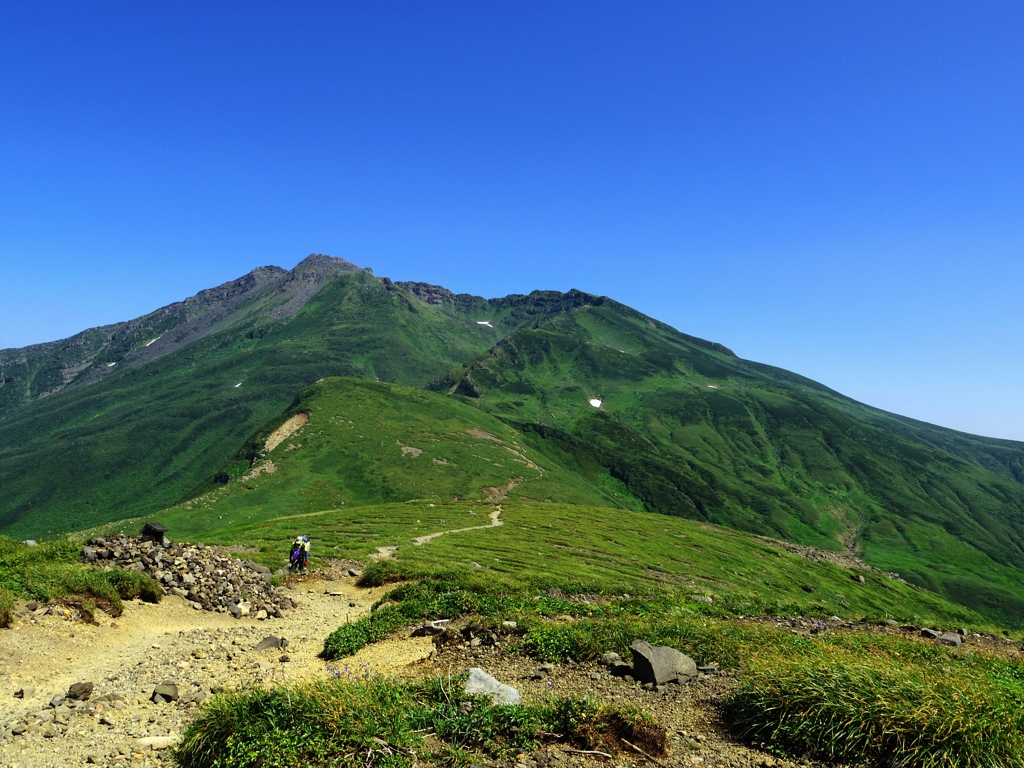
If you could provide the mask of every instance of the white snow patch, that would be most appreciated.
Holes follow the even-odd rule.
[[[234,388],[237,388],[241,386],[243,382],[241,381],[234,385]]]
[[[599,408],[601,407],[603,401],[600,399],[594,398],[589,400],[589,404],[594,407]]]
[[[109,364],[108,362],[106,367],[112,367],[116,365],[116,362],[110,362]]]
[[[708,388],[714,389],[718,389],[719,387],[716,385],[707,385]]]
[[[144,347],[147,347],[151,345],[160,338],[163,336],[159,336],[149,341],[144,344]]]
[[[489,327],[493,328],[491,321],[487,320],[483,320],[485,321],[475,321],[480,325],[485,325]]]

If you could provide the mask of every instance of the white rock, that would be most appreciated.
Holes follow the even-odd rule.
[[[483,669],[474,667],[468,670],[469,676],[464,685],[464,691],[470,695],[489,695],[494,705],[517,705],[521,702],[519,693],[515,688],[501,683],[495,678],[487,673]]]
[[[138,739],[135,741],[134,746],[137,749],[142,750],[147,748],[156,751],[167,749],[173,746],[177,739],[171,736],[152,736]]]

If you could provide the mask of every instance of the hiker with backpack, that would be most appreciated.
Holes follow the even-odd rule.
[[[301,535],[296,537],[292,545],[290,556],[289,570],[293,572],[300,571],[304,571],[308,564],[310,547],[310,541],[307,535]]]

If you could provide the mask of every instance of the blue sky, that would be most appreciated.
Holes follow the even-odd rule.
[[[267,264],[290,267],[311,251],[339,255],[395,279],[420,279],[488,297],[538,288],[579,289],[612,296],[685,331],[726,344],[742,356],[794,370],[870,404],[963,431],[1024,440],[1021,286],[1024,279],[1024,3],[522,3],[0,3],[0,348],[66,337],[84,328],[130,318]]]

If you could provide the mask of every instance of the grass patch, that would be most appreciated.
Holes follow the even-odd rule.
[[[12,620],[12,608],[16,598],[34,599],[47,603],[61,602],[79,610],[85,620],[91,621],[96,608],[101,608],[112,616],[119,616],[123,609],[123,600],[140,598],[149,602],[158,602],[164,593],[156,581],[146,574],[120,569],[106,572],[78,561],[82,545],[69,539],[47,540],[32,548],[6,537],[0,537],[0,626],[9,626]]]
[[[585,748],[616,749],[622,737],[656,755],[665,753],[665,731],[639,712],[598,706],[587,698],[553,698],[543,703],[521,706],[494,706],[484,697],[469,696],[461,690],[461,678],[444,680],[437,678],[408,683],[377,677],[358,679],[341,677],[317,682],[228,693],[216,697],[187,728],[173,756],[182,768],[217,768],[258,763],[266,768],[366,765],[402,768],[432,758],[453,765],[469,765],[472,750],[499,758],[514,749],[533,749],[542,741],[563,741]]]
[[[726,701],[722,710],[738,736],[756,745],[791,756],[809,754],[819,759],[846,762],[865,762],[909,768],[1021,765],[1024,761],[1024,668],[1019,663],[990,659],[961,650],[955,651],[893,638],[858,638],[814,643],[797,654],[774,652],[754,658],[742,678],[740,690]]]

